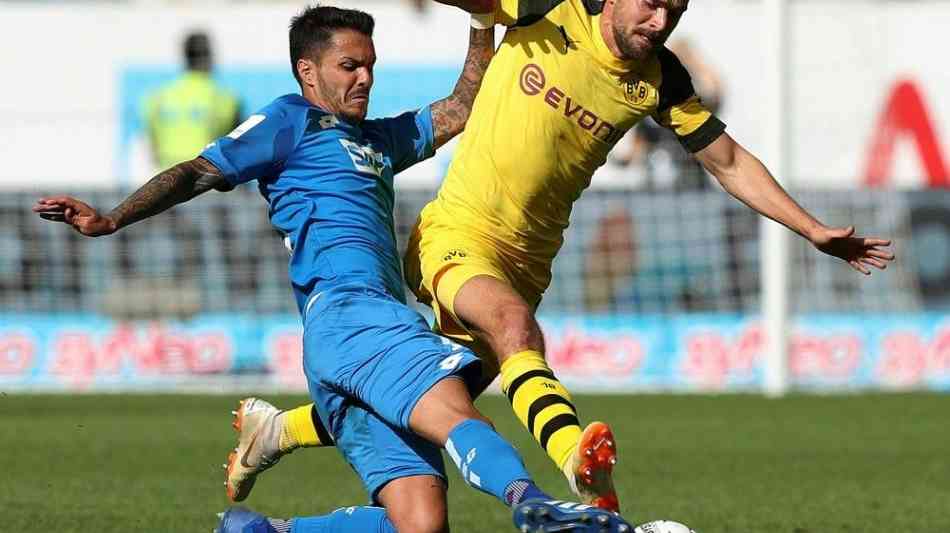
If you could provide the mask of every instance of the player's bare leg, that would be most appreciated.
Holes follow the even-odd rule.
[[[465,281],[455,295],[454,312],[472,333],[489,345],[501,362],[502,389],[508,397],[517,416],[566,476],[573,491],[584,503],[615,511],[620,509],[612,479],[612,470],[617,460],[616,443],[607,424],[594,422],[582,431],[569,393],[557,379],[545,361],[543,336],[532,307],[508,283],[483,274]],[[450,269],[442,278],[452,275]]]
[[[419,475],[401,478],[389,482],[379,491],[378,498],[385,508],[387,515],[397,531],[408,531],[424,533],[441,533],[448,532],[448,516],[445,484],[439,477],[428,475]]]

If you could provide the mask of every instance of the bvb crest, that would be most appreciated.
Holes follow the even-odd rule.
[[[642,104],[646,101],[648,93],[648,88],[645,82],[639,81],[626,81],[624,84],[624,95],[627,102],[634,105],[638,105]]]

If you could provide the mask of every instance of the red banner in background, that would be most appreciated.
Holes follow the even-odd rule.
[[[868,153],[864,181],[871,186],[883,186],[891,179],[895,145],[900,137],[909,137],[913,140],[928,180],[927,186],[932,188],[943,187],[950,187],[950,172],[943,156],[940,142],[929,110],[922,95],[922,91],[913,80],[899,80],[892,89],[877,122]]]

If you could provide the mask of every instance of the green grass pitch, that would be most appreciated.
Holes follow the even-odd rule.
[[[583,418],[611,421],[618,438],[620,458],[615,477],[625,516],[636,522],[664,518],[686,522],[698,533],[950,532],[950,395],[912,395],[798,396],[773,401],[754,396],[646,396],[579,396],[576,402]],[[24,396],[0,394],[0,531],[11,533],[210,532],[216,522],[215,513],[227,507],[221,465],[235,440],[229,416],[239,396]],[[332,448],[299,450],[261,477],[247,504],[253,509],[276,516],[321,514],[341,506],[366,503],[359,481]],[[489,497],[465,486],[450,466],[450,513],[453,532],[513,532],[508,511]],[[562,499],[569,496],[566,484],[512,415],[503,397],[484,397],[478,405],[517,446],[540,484]],[[302,397],[269,398],[278,406],[290,407],[307,401]]]

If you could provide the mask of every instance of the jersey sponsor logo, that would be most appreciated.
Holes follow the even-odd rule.
[[[538,65],[532,64],[528,64],[523,69],[520,76],[520,85],[523,92],[530,96],[538,95],[544,88],[546,84],[546,79],[543,71]]]
[[[588,132],[596,138],[609,143],[616,143],[623,136],[624,132],[612,124],[600,118],[597,114],[581,105],[562,89],[552,85],[543,95],[544,103],[563,114],[564,118],[573,122],[582,129]],[[528,64],[522,70],[519,81],[522,91],[529,96],[538,96],[543,92],[547,84],[544,72],[537,64]]]
[[[346,139],[340,139],[340,142],[351,159],[357,171],[373,174],[378,177],[381,177],[386,165],[382,154],[367,146],[363,146]]]
[[[245,134],[245,133],[265,120],[266,116],[262,114],[254,114],[227,135],[227,137],[235,140]]]

